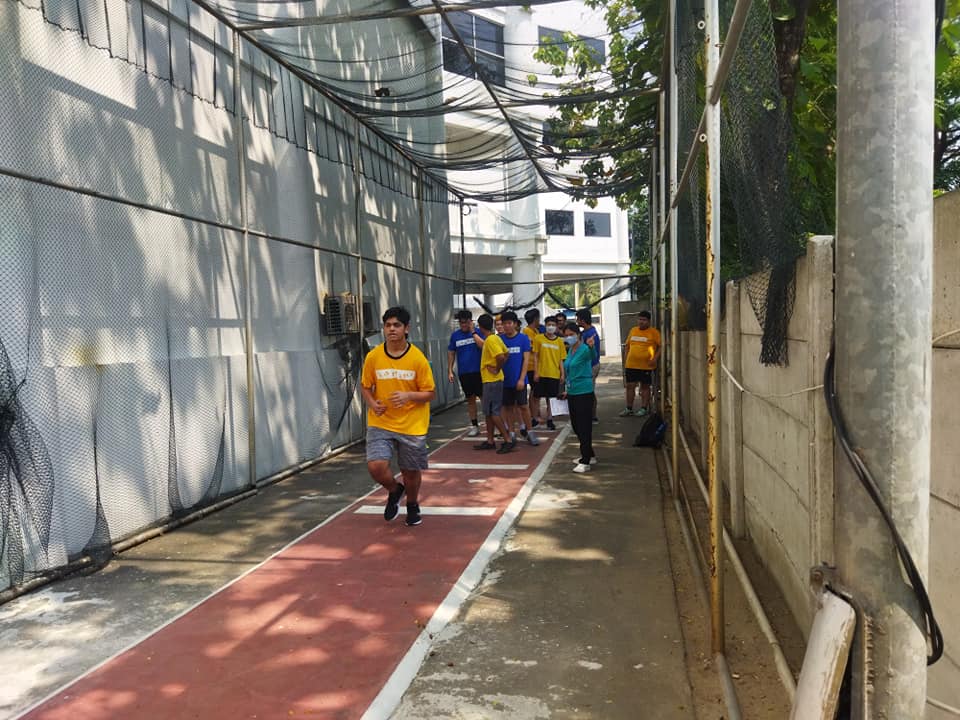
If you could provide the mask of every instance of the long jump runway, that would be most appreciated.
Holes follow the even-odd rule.
[[[558,433],[543,433],[539,448],[522,444],[512,453],[477,452],[459,437],[434,451],[421,490],[423,525],[406,527],[403,512],[391,524],[383,521],[382,510],[386,495],[382,488],[358,500],[241,577],[20,715],[31,720],[166,719],[383,718],[390,716],[430,648],[430,640],[457,612],[570,430],[564,428]]]

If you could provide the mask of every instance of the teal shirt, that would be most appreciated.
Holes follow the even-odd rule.
[[[594,389],[592,370],[593,353],[589,346],[582,343],[574,352],[569,354],[563,362],[566,380],[566,390],[569,395],[579,395],[592,393]]]

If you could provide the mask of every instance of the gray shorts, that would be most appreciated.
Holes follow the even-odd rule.
[[[366,458],[368,462],[380,460],[390,461],[395,454],[398,460],[398,465],[401,470],[424,470],[428,468],[428,454],[426,446],[426,436],[407,435],[390,431],[377,427],[368,427],[366,437]]]
[[[482,413],[486,416],[499,416],[501,413],[503,397],[503,382],[501,381],[483,383],[482,406]]]

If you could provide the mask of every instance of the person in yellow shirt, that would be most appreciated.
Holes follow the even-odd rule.
[[[658,330],[650,326],[651,315],[649,311],[641,311],[638,317],[637,326],[631,329],[624,344],[626,351],[626,359],[624,364],[626,407],[620,414],[621,417],[635,415],[642,416],[650,412],[652,375],[657,366],[661,350],[661,338]],[[635,414],[633,407],[637,382],[641,385],[641,407]]]
[[[368,408],[367,417],[366,454],[368,470],[372,478],[389,491],[384,513],[385,520],[389,521],[398,516],[400,499],[406,492],[407,500],[406,525],[415,526],[422,522],[418,496],[422,477],[421,471],[428,468],[426,439],[430,418],[430,404],[435,396],[435,383],[429,362],[422,352],[407,340],[410,318],[410,312],[402,307],[391,307],[382,315],[385,343],[372,349],[365,358],[361,378],[361,391]],[[390,468],[390,461],[396,453],[403,482],[396,481]]]
[[[511,451],[510,439],[506,426],[501,416],[504,374],[502,369],[509,355],[508,350],[502,339],[494,331],[494,318],[488,314],[481,314],[476,322],[484,341],[481,357],[482,411],[485,417],[487,437],[485,441],[473,447],[477,450],[496,450],[494,439],[494,428],[498,429],[505,441],[499,451],[505,453]]]
[[[545,331],[545,326],[541,324],[541,313],[539,309],[535,308],[530,308],[523,315],[526,325],[522,331],[529,339],[531,344],[531,353],[536,339],[539,336]],[[537,411],[538,405],[533,391],[534,385],[533,359],[531,354],[531,359],[527,374],[527,384],[530,388],[528,400],[528,410],[531,416],[531,427],[535,427],[539,424]]]
[[[566,356],[566,348],[563,340],[557,334],[557,321],[553,315],[546,319],[545,334],[536,336],[533,345],[533,377],[534,417],[538,417],[540,412],[540,398],[546,399],[546,425],[551,431],[556,429],[552,416],[549,399],[559,397],[560,387],[563,370],[562,362]]]

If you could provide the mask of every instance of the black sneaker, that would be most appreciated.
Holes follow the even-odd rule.
[[[528,435],[528,432],[526,428],[521,428],[519,432],[520,432],[520,436],[525,439]]]
[[[421,524],[422,520],[419,503],[408,503],[406,515],[406,525],[411,526],[415,526]]]
[[[501,446],[497,451],[497,454],[506,454],[514,450],[516,446],[516,440],[511,442],[504,442]]]
[[[531,422],[531,427],[535,428],[540,425],[540,421],[535,418],[533,418]]]
[[[546,427],[550,430],[556,430],[555,422],[551,419],[550,419],[546,421]]]
[[[398,483],[396,489],[388,494],[388,498],[384,511],[384,520],[391,521],[396,518],[399,512],[399,503],[402,496],[405,491],[405,487],[402,483]]]

